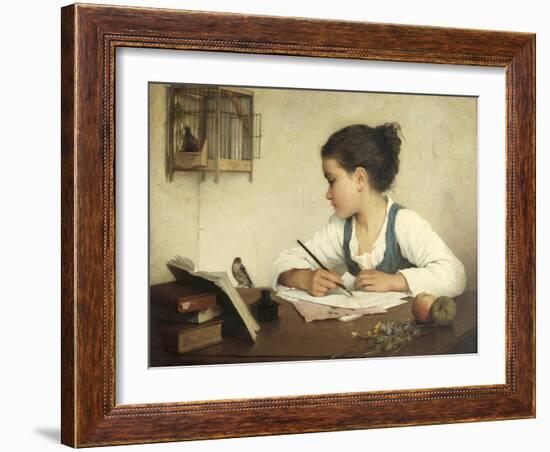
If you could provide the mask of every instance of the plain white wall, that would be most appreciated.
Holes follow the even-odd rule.
[[[1,106],[3,143],[1,189],[3,205],[0,270],[4,284],[2,299],[2,381],[0,396],[4,424],[1,447],[6,450],[67,450],[59,444],[60,369],[59,317],[60,307],[60,250],[59,69],[59,8],[68,2],[31,0],[27,2],[11,2],[4,6],[1,44],[4,63],[0,77],[4,88]],[[550,65],[547,56],[550,52],[550,33],[547,29],[548,16],[544,3],[533,0],[486,2],[467,0],[442,4],[437,1],[356,2],[352,0],[326,1],[313,3],[284,0],[273,2],[226,0],[158,0],[116,0],[118,4],[342,19],[537,32],[537,56],[538,191],[538,244],[538,336],[537,387],[538,414],[536,420],[526,420],[327,433],[123,447],[113,450],[146,451],[158,450],[217,451],[341,450],[378,449],[421,451],[455,451],[474,450],[489,441],[491,449],[505,452],[525,449],[545,450],[541,443],[550,428],[548,409],[548,334],[542,326],[549,313],[545,298],[549,292],[548,267],[541,257],[548,248],[549,217],[544,208],[549,194],[550,182],[542,177],[549,164],[547,150],[549,132],[541,126],[548,123]]]

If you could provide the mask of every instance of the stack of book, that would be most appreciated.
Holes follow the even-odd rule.
[[[222,335],[222,325],[223,321],[220,317],[223,312],[222,306],[217,303],[217,292],[200,287],[190,285],[180,281],[174,281],[168,283],[153,285],[150,290],[152,314],[155,318],[164,346],[168,351],[176,353],[185,353],[204,348],[219,343],[223,340]]]
[[[252,342],[256,340],[260,327],[252,315],[248,306],[233,286],[226,272],[217,272],[195,271],[194,263],[188,258],[177,256],[166,264],[176,280],[168,283],[152,285],[150,289],[150,301],[152,326],[151,331],[154,335],[151,342],[157,346],[160,339],[167,350],[178,353],[185,353],[204,348],[222,341],[223,337],[234,336]]]
[[[224,325],[224,335],[229,335],[241,337],[242,339],[254,342],[256,340],[260,326],[254,318],[248,306],[239,293],[232,284],[226,271],[196,271],[194,264],[189,258],[177,256],[168,261],[167,266],[177,281],[184,282],[194,287],[200,287],[205,291],[218,292],[218,303],[223,307]]]

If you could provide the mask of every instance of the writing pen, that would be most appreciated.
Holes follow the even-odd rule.
[[[299,240],[297,240],[298,244],[309,254],[322,269],[329,271],[329,269],[323,264],[322,264],[316,256]],[[353,297],[353,295],[344,285],[339,283],[335,283],[338,287],[342,288],[345,291],[352,297]]]

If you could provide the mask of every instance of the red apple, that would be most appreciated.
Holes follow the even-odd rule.
[[[413,315],[418,323],[428,324],[432,322],[431,308],[437,297],[423,292],[417,295],[414,299],[412,305],[412,311]]]

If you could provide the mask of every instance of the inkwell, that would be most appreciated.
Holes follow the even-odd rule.
[[[255,302],[251,306],[252,311],[257,320],[263,322],[270,322],[278,319],[279,315],[278,311],[279,309],[279,303],[271,298],[269,289],[262,289],[260,298]]]

